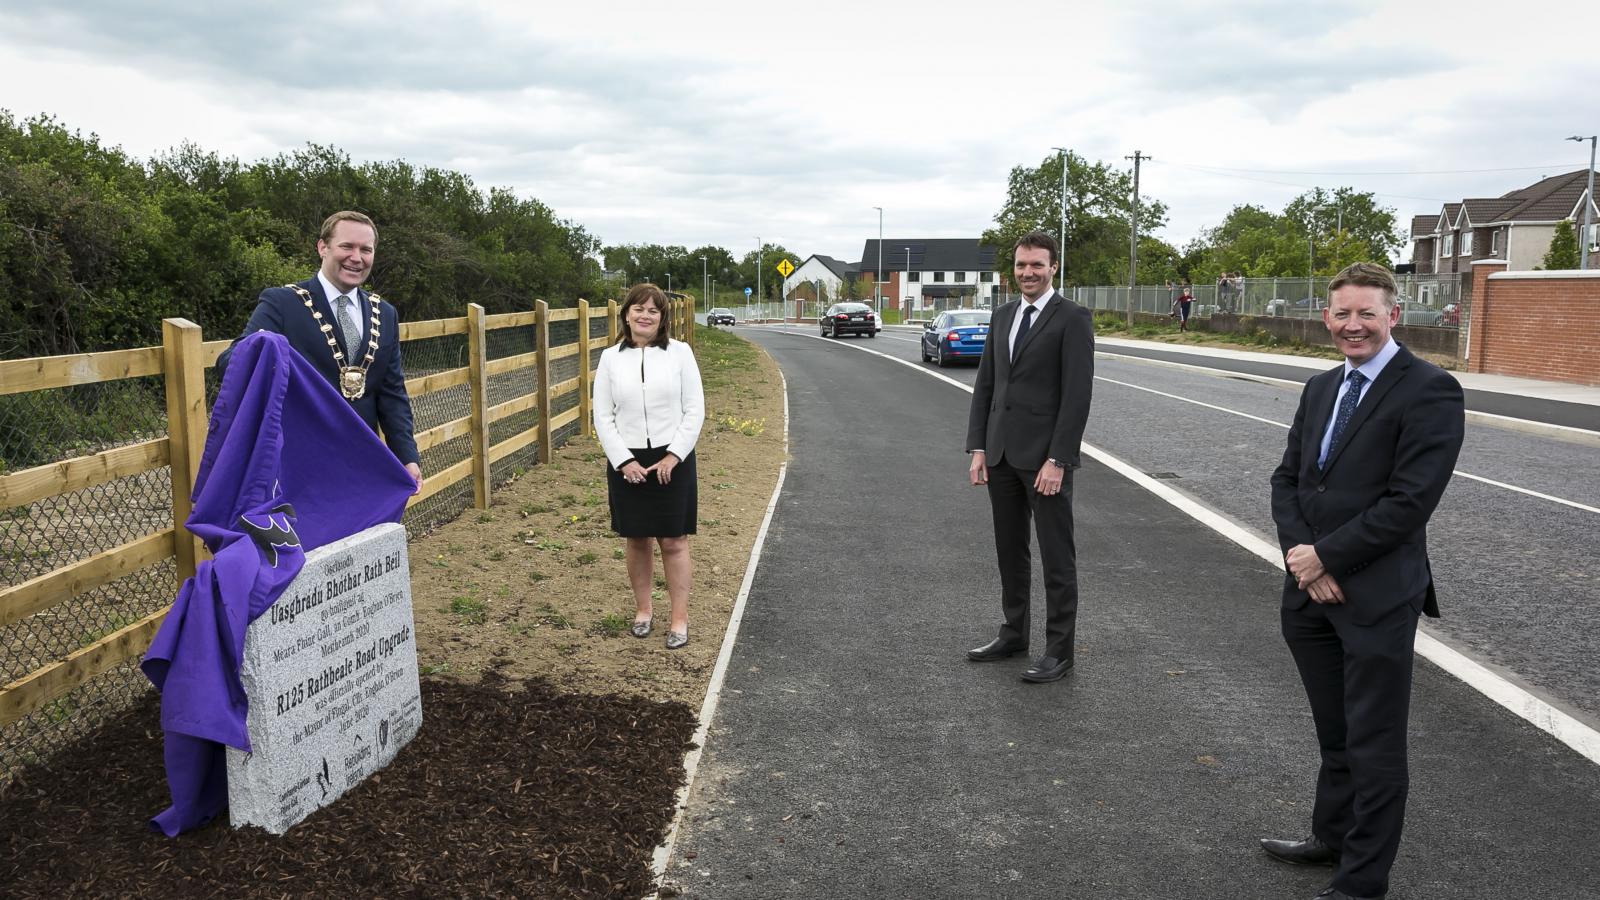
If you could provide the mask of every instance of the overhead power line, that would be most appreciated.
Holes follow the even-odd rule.
[[[1222,167],[1166,161],[1166,165],[1217,172],[1237,172],[1276,175],[1348,177],[1389,176],[1417,176],[1474,174],[1509,172],[1563,170],[1571,163],[1561,163],[1538,166],[1532,166],[1474,169],[1411,171],[1354,171],[1350,172],[1275,170]]]

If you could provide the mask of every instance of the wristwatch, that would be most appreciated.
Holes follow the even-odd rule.
[[[1059,469],[1063,469],[1067,468],[1066,464],[1056,459],[1052,458],[1047,460],[1051,465],[1053,465]]]

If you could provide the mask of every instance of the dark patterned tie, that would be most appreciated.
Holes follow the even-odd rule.
[[[1354,413],[1361,398],[1362,387],[1368,378],[1358,370],[1352,370],[1348,377],[1348,387],[1340,403],[1333,423],[1328,452],[1320,466],[1325,466],[1327,459],[1331,459],[1338,447],[1343,433]]]
[[[1037,308],[1031,304],[1027,304],[1016,338],[1013,344],[1012,354],[1013,360],[1031,326],[1032,320]]]
[[[335,299],[336,316],[345,344],[346,366],[358,366],[357,349],[360,338],[360,333],[350,309],[350,304],[355,301],[347,295],[341,295]]]

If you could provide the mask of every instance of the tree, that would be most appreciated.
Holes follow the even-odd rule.
[[[1356,261],[1386,261],[1401,244],[1393,209],[1376,206],[1373,194],[1342,187],[1330,193],[1318,187],[1292,200],[1279,215],[1253,205],[1236,206],[1219,225],[1205,232],[1185,249],[1184,258],[1191,278],[1198,283],[1213,283],[1222,272],[1237,272],[1249,277],[1305,277],[1309,270],[1326,277]]]
[[[1115,284],[1127,280],[1132,186],[1131,170],[1117,169],[1104,163],[1091,164],[1073,152],[1067,152],[1067,232],[1060,255],[1066,270],[1065,280],[1072,284]],[[1010,269],[1016,240],[1031,230],[1044,230],[1061,240],[1061,193],[1062,153],[1048,156],[1036,167],[1017,166],[1011,170],[1006,201],[995,217],[996,226],[985,231],[981,240],[997,249],[996,265],[1002,272]],[[1139,227],[1142,235],[1165,225],[1166,205],[1147,197],[1139,198]]]
[[[1567,219],[1558,223],[1547,251],[1542,260],[1540,270],[1570,270],[1579,268],[1579,259],[1577,235],[1574,220]]]

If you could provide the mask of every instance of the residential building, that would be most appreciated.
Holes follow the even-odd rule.
[[[819,254],[814,254],[809,257],[787,277],[783,280],[783,297],[792,298],[801,285],[814,285],[820,282],[822,286],[822,296],[830,299],[839,297],[844,284],[849,277],[851,265],[831,257]],[[810,297],[811,293],[807,291],[805,296]]]
[[[1508,271],[1524,271],[1539,268],[1557,227],[1565,219],[1581,227],[1585,203],[1590,206],[1593,225],[1581,244],[1588,249],[1591,269],[1600,261],[1600,206],[1586,193],[1587,170],[1549,177],[1498,198],[1475,198],[1445,204],[1437,215],[1416,215],[1411,222],[1412,260],[1419,274],[1449,274],[1470,273],[1472,260],[1497,259],[1506,261]]]
[[[854,278],[861,275],[883,282],[881,289],[885,302],[910,310],[913,316],[922,311],[964,307],[993,307],[1007,296],[1008,286],[1002,273],[996,270],[996,250],[974,238],[951,239],[885,239],[882,243],[882,273],[876,271],[880,257],[878,239],[866,239]]]

